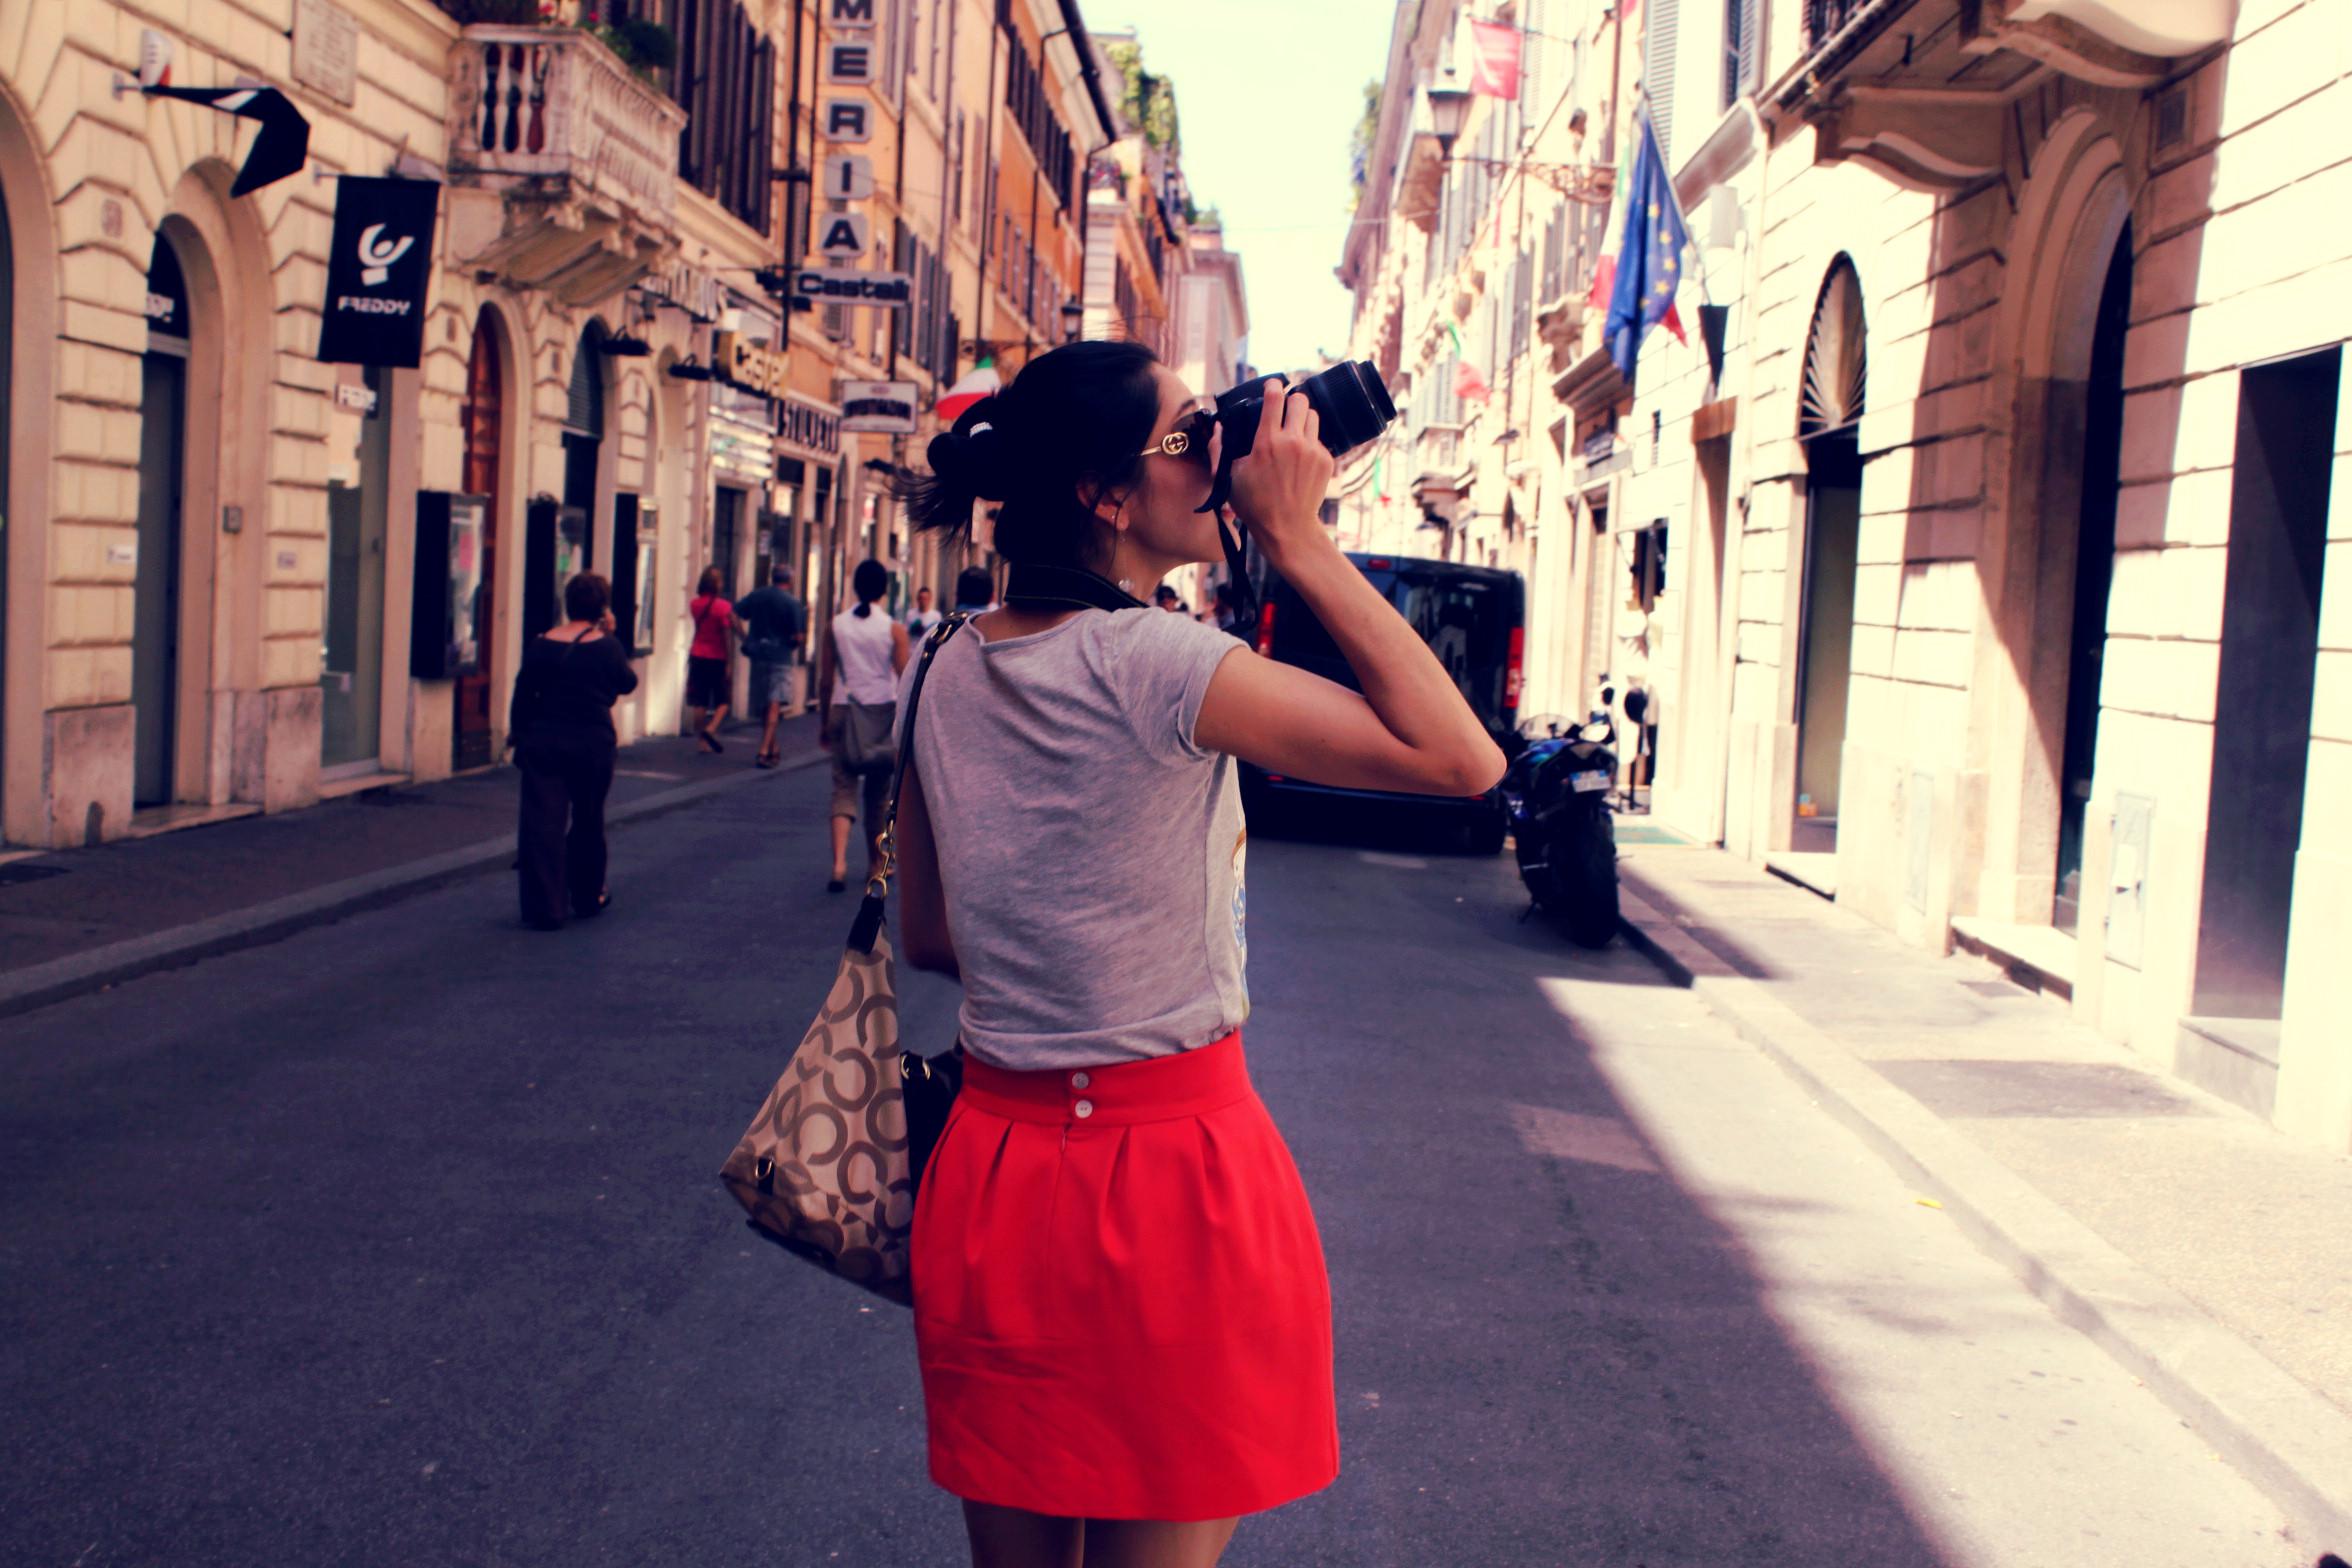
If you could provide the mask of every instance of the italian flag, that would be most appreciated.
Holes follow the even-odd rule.
[[[950,425],[979,401],[998,392],[1003,386],[992,357],[984,357],[941,396],[936,406],[937,415],[943,425]]]

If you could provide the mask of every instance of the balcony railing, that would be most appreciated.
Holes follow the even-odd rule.
[[[585,32],[569,28],[476,26],[465,29],[453,96],[458,116],[452,148],[453,162],[485,173],[566,179],[583,199],[612,201],[669,222],[675,218],[678,139],[686,117],[665,95],[633,76],[609,50]]]
[[[1870,4],[1872,0],[1804,0],[1803,17],[1805,48],[1808,53],[1818,49]]]
[[[576,28],[486,25],[466,27],[452,57],[451,175],[453,184],[484,184],[504,197],[506,219],[502,236],[473,260],[524,286],[549,288],[576,303],[590,302],[639,277],[673,245],[676,221],[679,141],[687,115],[665,95],[633,75],[601,42]]]

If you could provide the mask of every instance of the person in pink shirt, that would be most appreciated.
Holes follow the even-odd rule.
[[[705,746],[714,754],[725,751],[715,732],[726,717],[730,699],[729,662],[735,630],[732,603],[721,594],[721,576],[714,566],[703,573],[688,608],[695,629],[688,662],[687,701],[699,712],[695,728]]]

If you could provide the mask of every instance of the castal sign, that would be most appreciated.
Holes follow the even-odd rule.
[[[738,332],[721,332],[716,335],[713,353],[713,368],[718,379],[741,390],[757,394],[772,400],[782,400],[788,383],[788,360],[781,350],[756,342]]]
[[[792,290],[797,297],[824,303],[858,304],[886,308],[905,308],[911,301],[911,282],[908,274],[835,267],[798,269],[793,275]]]
[[[348,176],[340,178],[328,262],[317,359],[322,362],[409,368],[419,365],[441,185],[434,181]]]
[[[916,383],[899,381],[844,381],[839,384],[838,397],[842,409],[841,426],[842,431],[911,434],[915,431],[918,408]]]

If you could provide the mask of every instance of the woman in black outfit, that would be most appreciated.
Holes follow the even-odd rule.
[[[617,741],[611,705],[638,685],[626,652],[612,636],[609,584],[600,574],[582,573],[569,580],[563,593],[568,623],[532,640],[525,651],[510,709],[509,740],[522,773],[518,863],[522,920],[533,929],[555,930],[564,924],[567,889],[571,913],[583,918],[601,913],[607,905],[604,806],[612,782]]]

